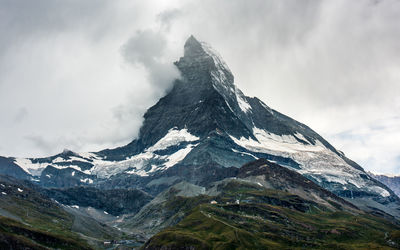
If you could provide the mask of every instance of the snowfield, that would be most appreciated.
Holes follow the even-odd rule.
[[[377,186],[370,186],[371,182],[361,177],[365,173],[360,170],[356,169],[349,165],[339,156],[324,146],[321,142],[317,140],[314,146],[312,143],[306,144],[300,141],[308,142],[304,136],[298,133],[291,135],[279,135],[273,134],[261,129],[254,127],[253,134],[257,140],[242,137],[238,139],[232,136],[229,137],[238,145],[246,149],[250,152],[238,152],[243,154],[247,154],[253,156],[251,152],[262,153],[286,157],[294,160],[300,164],[301,169],[291,169],[296,171],[303,175],[311,177],[320,183],[337,183],[343,185],[344,189],[355,187],[358,189],[363,189],[369,192],[374,193],[383,197],[387,197],[391,194],[386,190]]]
[[[192,149],[198,145],[197,143],[191,143],[199,140],[200,138],[189,133],[187,129],[183,129],[171,128],[167,134],[152,146],[144,150],[143,152],[122,161],[108,161],[100,157],[94,153],[81,153],[70,156],[66,159],[58,157],[48,162],[40,163],[34,163],[31,159],[17,158],[13,161],[18,165],[26,172],[34,176],[40,176],[43,170],[50,165],[58,169],[72,168],[71,176],[75,176],[77,171],[90,175],[95,175],[100,178],[107,178],[120,173],[134,174],[142,176],[147,176],[151,173],[169,168],[175,165],[181,161],[190,153]],[[89,163],[94,165],[90,170],[83,170],[78,166],[73,164],[74,161]],[[158,155],[157,151],[168,149],[173,146],[177,146],[176,150],[167,155]],[[80,181],[87,184],[92,184],[93,180],[89,178],[82,178]],[[55,165],[57,163],[71,163],[69,164]],[[185,145],[179,146],[181,143],[188,143]],[[47,174],[47,178],[51,178],[51,175]]]

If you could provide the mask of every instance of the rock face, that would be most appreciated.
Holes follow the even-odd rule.
[[[150,201],[153,197],[142,191],[138,190],[121,189],[101,190],[91,187],[76,187],[64,189],[45,189],[41,190],[42,193],[62,204],[71,206],[76,205],[82,207],[92,207],[104,211],[108,214],[118,216],[123,214],[134,213],[138,212],[142,207]]]
[[[322,188],[298,173],[263,159],[259,159],[242,166],[234,177],[211,183],[208,188],[203,187],[184,182],[176,184],[160,193],[137,213],[133,216],[126,216],[125,221],[121,226],[129,230],[133,230],[151,235],[158,232],[163,229],[174,225],[183,219],[192,209],[201,204],[226,204],[239,202],[244,203],[254,203],[258,204],[263,203],[286,207],[290,207],[303,212],[307,212],[315,206],[322,210],[331,211],[347,211],[356,214],[362,214],[364,213],[352,204],[338,197],[334,194]],[[269,194],[264,193],[260,194],[250,192],[250,194],[241,193],[242,190],[261,191],[269,190]],[[285,193],[282,197],[278,195]]]
[[[7,175],[20,179],[29,179],[30,175],[30,174],[26,172],[22,169],[18,165],[14,163],[14,159],[13,158],[9,158],[3,157],[0,156],[0,174]]]
[[[238,178],[250,181],[251,182],[270,189],[285,191],[298,196],[306,200],[313,201],[333,210],[338,209],[349,211],[359,211],[357,207],[323,188],[298,173],[287,168],[282,167],[277,164],[268,161],[264,159],[259,159],[259,160],[251,162],[241,167],[237,176]]]
[[[375,208],[400,217],[398,197],[388,188],[366,174],[362,168],[336,149],[310,128],[272,109],[255,97],[247,97],[234,85],[234,76],[224,61],[208,44],[197,41],[192,35],[185,43],[183,56],[175,64],[180,71],[182,77],[174,82],[172,90],[147,111],[138,138],[127,145],[94,153],[77,153],[66,151],[53,157],[37,159],[8,159],[14,167],[24,171],[28,177],[46,186],[58,186],[95,185],[102,188],[120,188],[129,187],[142,189],[154,195],[179,182],[185,181],[198,185],[206,186],[213,182],[236,175],[239,167],[246,163],[260,158],[264,158],[296,171],[322,187],[366,209]]]

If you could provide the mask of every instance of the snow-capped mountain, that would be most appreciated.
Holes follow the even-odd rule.
[[[396,216],[400,216],[398,197],[388,188],[369,176],[361,167],[337,150],[318,134],[308,127],[272,109],[255,97],[247,97],[234,85],[234,76],[220,55],[205,43],[197,41],[192,35],[185,43],[183,56],[175,64],[182,74],[181,79],[176,80],[171,91],[147,111],[138,138],[124,146],[93,153],[75,153],[67,150],[53,157],[34,159],[0,158],[1,171],[10,173],[9,168],[19,169],[18,178],[32,179],[44,186],[64,187],[78,185],[96,185],[102,187],[135,187],[156,193],[182,180],[198,185],[206,185],[211,182],[235,175],[238,167],[255,159],[264,158],[296,171],[314,182],[340,196],[350,200],[362,207],[376,208]]]

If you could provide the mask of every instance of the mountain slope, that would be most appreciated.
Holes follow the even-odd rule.
[[[304,213],[287,208],[273,206],[266,204],[205,204],[199,206],[195,209],[177,225],[161,232],[154,236],[144,245],[142,249],[306,249],[396,249],[399,243],[398,234],[393,231],[395,227],[386,221],[372,216],[362,216],[354,215],[344,212],[322,212]]]
[[[245,96],[234,84],[234,76],[224,61],[208,44],[197,41],[192,35],[185,43],[183,56],[175,64],[181,73],[181,78],[175,81],[172,89],[144,114],[144,121],[138,137],[127,145],[113,149],[108,149],[93,153],[76,153],[67,151],[52,157],[36,159],[25,159],[7,158],[8,161],[26,172],[28,178],[48,187],[67,187],[81,185],[93,185],[103,188],[123,188],[132,187],[142,189],[156,195],[168,187],[184,180],[197,185],[205,185],[235,175],[237,171],[230,167],[238,168],[249,161],[261,158],[267,159],[294,170],[326,189],[366,210],[382,211],[400,217],[400,200],[390,189],[367,175],[363,169],[340,152],[314,131],[308,127],[272,109],[258,99]]]
[[[56,249],[92,249],[86,243],[75,239],[72,239],[63,235],[50,233],[44,230],[39,230],[26,225],[17,221],[0,216],[0,249],[47,249],[51,248]]]
[[[64,189],[43,189],[41,192],[47,196],[65,205],[76,205],[80,207],[92,207],[116,216],[129,213],[136,213],[147,203],[153,198],[145,192],[138,190],[121,189],[103,190],[90,187],[82,187],[76,187]]]
[[[91,249],[87,242],[81,238],[80,232],[80,228],[74,228],[75,221],[81,218],[69,213],[60,205],[48,199],[37,191],[33,185],[28,182],[23,182],[7,176],[0,176],[0,246],[8,246],[3,249],[8,249],[12,246],[17,247],[14,249],[22,249],[23,245],[29,249],[46,249],[50,248],[69,249]],[[90,226],[99,232],[99,239],[113,237],[119,235],[117,231],[102,225],[92,219]]]

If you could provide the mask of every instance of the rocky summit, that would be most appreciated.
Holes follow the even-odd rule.
[[[175,225],[187,215],[198,216],[205,215],[196,205],[210,202],[209,197],[217,196],[220,201],[235,202],[231,196],[212,193],[215,186],[237,177],[250,185],[260,185],[263,189],[246,192],[247,197],[257,193],[257,203],[268,203],[268,199],[259,198],[268,190],[279,190],[279,204],[292,194],[308,206],[302,213],[313,209],[310,204],[318,203],[315,208],[332,211],[340,210],[358,216],[365,213],[382,218],[400,218],[400,200],[393,191],[366,173],[361,166],[349,159],[309,127],[271,108],[257,98],[245,96],[235,84],[233,74],[220,55],[206,43],[199,41],[191,35],[184,44],[184,55],[175,64],[182,76],[174,82],[172,89],[144,114],[144,121],[137,138],[125,146],[96,152],[78,153],[66,150],[59,154],[45,158],[24,158],[0,157],[0,173],[34,183],[40,193],[66,206],[81,206],[104,210],[116,217],[100,220],[112,226],[121,225],[129,232],[135,232],[147,238],[166,227]],[[176,196],[178,186],[193,190],[192,195],[184,201]],[[172,208],[169,199],[187,203],[184,207]],[[159,246],[161,236],[157,235],[146,247]],[[217,213],[213,207],[206,207],[207,213]],[[260,159],[262,164],[244,165]],[[136,202],[117,201],[129,197]],[[238,207],[227,206],[236,214]],[[184,219],[185,231],[189,219]],[[89,191],[91,195],[78,195]],[[225,216],[218,214],[218,221]],[[113,207],[113,203],[118,204],[118,208]],[[87,210],[79,212],[88,214]]]

